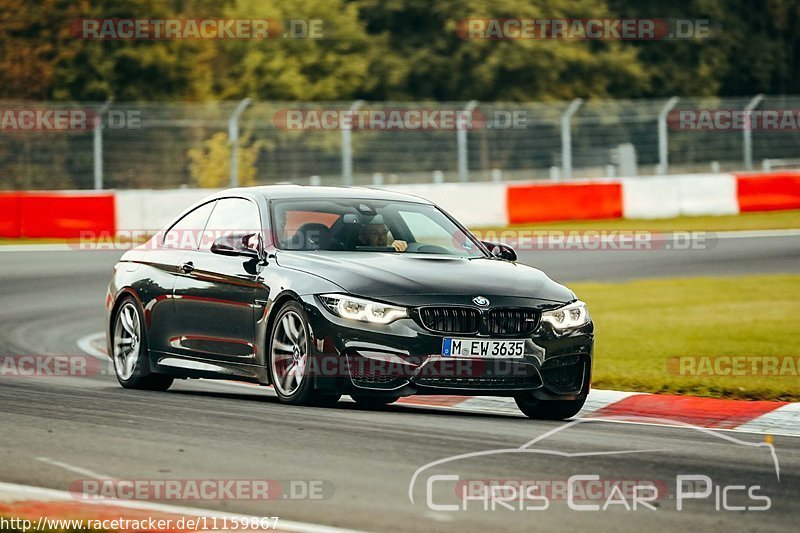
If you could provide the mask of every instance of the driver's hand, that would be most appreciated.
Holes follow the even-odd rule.
[[[404,252],[407,250],[408,246],[407,242],[402,240],[396,240],[392,242],[391,246],[398,252]]]

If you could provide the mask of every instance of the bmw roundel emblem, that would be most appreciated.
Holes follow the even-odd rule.
[[[490,302],[489,301],[488,299],[482,296],[477,296],[472,299],[472,300],[476,305],[481,306],[488,306]]]

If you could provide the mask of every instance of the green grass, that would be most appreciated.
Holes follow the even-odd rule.
[[[668,231],[724,231],[747,230],[786,229],[800,228],[800,210],[750,213],[727,216],[680,217],[667,219],[645,220],[621,219],[587,220],[581,220],[513,225],[505,227],[475,228],[479,232],[524,229],[555,230],[646,230],[663,232]]]
[[[588,306],[595,322],[596,336],[593,386],[599,389],[609,389],[747,399],[800,401],[800,379],[797,375],[783,376],[682,376],[668,370],[667,363],[671,357],[730,355],[759,356],[792,356],[796,364],[800,358],[800,276],[787,274],[713,278],[643,280],[620,283],[577,283],[569,285]]]

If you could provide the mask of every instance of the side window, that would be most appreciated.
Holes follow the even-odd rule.
[[[193,250],[197,249],[200,242],[200,237],[205,227],[214,206],[214,201],[202,205],[191,211],[185,215],[170,228],[164,236],[163,245],[166,248]]]
[[[262,231],[258,208],[253,202],[240,198],[223,198],[218,201],[206,225],[200,249],[208,251],[216,238],[233,233],[258,233]]]

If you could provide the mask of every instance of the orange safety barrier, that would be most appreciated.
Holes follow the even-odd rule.
[[[512,185],[507,188],[507,206],[509,222],[513,224],[533,222],[580,219],[622,218],[622,186],[620,182],[599,183],[551,184]]]
[[[740,212],[766,211],[800,209],[800,172],[786,172],[776,172],[764,174],[735,174],[737,181],[737,194]]]

